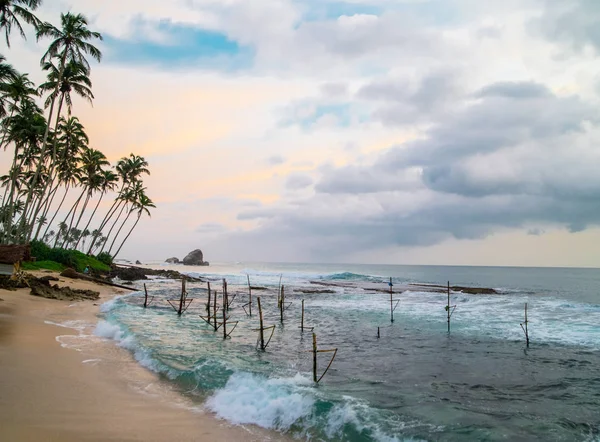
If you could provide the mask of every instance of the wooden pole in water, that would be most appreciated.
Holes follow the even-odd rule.
[[[178,315],[181,316],[183,311],[183,307],[185,299],[185,278],[182,278],[182,289],[181,293],[180,302],[179,306]]]
[[[391,319],[391,323],[394,323],[394,319],[393,315],[394,311],[393,302],[393,288],[392,279],[391,276],[389,281],[390,295],[390,305]]]
[[[523,324],[522,322],[521,326],[525,334],[526,339],[526,343],[527,347],[529,347],[529,343],[528,326],[528,318],[527,313],[528,305],[529,304],[525,303],[525,320]],[[524,323],[524,327],[523,326]]]
[[[380,336],[380,327],[378,327],[377,337],[379,340]]]
[[[208,319],[210,322],[210,318],[211,314],[210,315],[211,307],[211,295],[210,282],[208,282],[207,296],[208,298],[207,307],[206,307]]]
[[[261,350],[265,350],[264,340],[263,319],[261,304],[260,297],[257,298],[257,299],[259,311],[260,329],[260,334]]]
[[[313,379],[316,384],[318,380],[317,377],[317,346],[316,335],[313,331]]]
[[[147,287],[146,289],[146,284],[144,283],[145,300],[144,304],[144,308],[148,307],[147,306],[148,296]]]
[[[301,331],[303,331],[304,325],[304,298],[302,301],[301,319]]]
[[[226,310],[225,305],[227,305],[227,294],[225,290],[223,292],[223,325],[223,338],[226,339],[227,339],[226,323],[227,318],[226,317]]]
[[[224,305],[228,312],[229,310],[229,306],[227,290],[227,283],[225,278],[223,278],[223,291],[224,299],[228,302],[225,304]]]
[[[281,286],[280,301],[279,308],[280,306],[280,320],[282,324],[284,320],[284,286]]]
[[[247,275],[248,284],[249,294],[249,316],[252,316],[252,295],[250,281],[248,273]]]
[[[447,325],[448,333],[450,333],[450,289],[450,283],[448,280],[447,291],[447,295],[448,299],[446,308],[447,310]]]
[[[213,325],[215,332],[217,329],[217,295],[218,293],[215,289],[213,299]]]
[[[528,326],[528,322],[527,311],[528,305],[529,304],[525,303],[525,325],[526,339],[526,343],[528,347],[529,345]]]

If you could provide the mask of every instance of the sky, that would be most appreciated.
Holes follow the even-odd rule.
[[[84,123],[93,147],[104,152],[113,163],[132,152],[148,159],[152,175],[143,180],[157,208],[140,223],[118,257],[136,260],[162,260],[200,248],[208,261],[257,261],[526,266],[600,266],[600,8],[598,0],[126,0],[46,0],[37,14],[43,19],[58,24],[60,12],[85,13],[92,29],[103,33],[103,62],[92,65],[94,105],[76,100],[73,112]],[[39,60],[48,42],[22,41],[15,34],[11,49],[1,49],[10,63],[40,82]]]

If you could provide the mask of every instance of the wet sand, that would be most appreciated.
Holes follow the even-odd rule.
[[[126,350],[116,346],[114,342],[91,336],[100,305],[117,294],[126,292],[84,281],[65,280],[61,278],[59,285],[98,291],[102,294],[99,301],[67,302],[37,298],[29,294],[29,289],[14,291],[0,290],[0,355],[0,441],[243,441],[284,440],[277,434],[254,427],[232,426],[194,405],[151,372],[141,367]],[[79,330],[57,326],[71,320]]]

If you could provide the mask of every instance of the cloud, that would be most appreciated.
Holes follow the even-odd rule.
[[[283,156],[279,155],[273,155],[266,159],[266,162],[267,164],[275,166],[276,165],[280,165],[286,162],[285,158]]]
[[[221,224],[217,223],[206,223],[201,225],[196,229],[197,234],[198,233],[208,234],[215,233],[221,233],[227,230],[226,227]]]
[[[296,173],[289,176],[286,181],[285,185],[287,189],[292,190],[297,190],[307,188],[313,184],[313,179],[309,176],[305,174]]]
[[[544,12],[530,23],[531,30],[542,35],[550,40],[569,48],[575,52],[582,52],[588,47],[600,54],[600,33],[599,29],[600,17],[600,9],[596,0],[573,0],[569,1],[551,0],[546,0]]]
[[[240,241],[257,241],[267,231],[271,236],[284,235],[313,239],[293,245],[313,259],[391,246],[420,247],[438,244],[451,238],[481,240],[495,233],[537,224],[540,232],[547,226],[561,226],[574,233],[600,223],[600,210],[594,202],[600,198],[600,179],[592,166],[600,161],[600,154],[594,146],[600,141],[600,121],[594,107],[575,96],[562,97],[553,94],[542,84],[523,84],[495,83],[484,87],[477,95],[478,99],[456,114],[446,114],[422,139],[395,146],[380,154],[369,164],[322,168],[322,176],[315,186],[316,194],[308,199],[291,200],[287,205],[271,206],[255,211],[242,213],[244,217],[261,220],[260,228],[237,236]]]

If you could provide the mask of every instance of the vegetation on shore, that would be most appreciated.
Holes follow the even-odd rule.
[[[93,257],[76,250],[70,250],[59,248],[51,248],[40,241],[32,241],[31,246],[31,254],[36,257],[36,262],[25,263],[23,268],[26,270],[31,270],[43,268],[51,270],[61,271],[68,267],[70,267],[82,273],[88,265],[93,273],[107,273],[111,271],[109,256],[103,256]],[[97,258],[109,258],[104,263]]]
[[[41,59],[41,68],[47,75],[46,81],[36,86],[26,73],[19,72],[0,53],[0,148],[12,153],[12,162],[7,174],[0,177],[0,244],[22,244],[38,241],[69,257],[50,260],[82,270],[82,266],[100,267],[103,263],[86,256],[96,253],[116,257],[142,217],[155,207],[143,184],[142,177],[150,174],[147,161],[143,157],[133,154],[120,159],[113,168],[102,151],[93,148],[83,126],[73,112],[76,96],[92,104],[94,97],[92,90],[90,58],[100,63],[103,54],[94,44],[103,38],[100,33],[90,30],[86,16],[70,12],[61,14],[60,27],[40,20],[34,15],[42,0],[7,0],[0,3],[0,31],[4,32],[8,50],[12,31],[17,30],[25,39],[25,24],[31,26],[37,40],[51,39]],[[33,254],[39,260],[44,261],[46,257]]]

